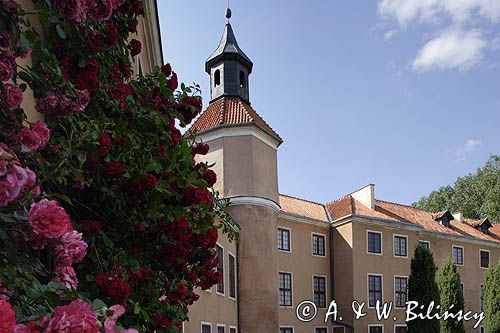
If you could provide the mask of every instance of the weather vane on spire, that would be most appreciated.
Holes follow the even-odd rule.
[[[230,0],[228,0],[228,6],[226,12],[226,17],[229,23],[230,17],[231,19],[232,13],[230,7]]]

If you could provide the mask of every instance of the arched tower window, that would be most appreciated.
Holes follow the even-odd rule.
[[[214,85],[217,86],[221,84],[220,79],[220,71],[221,70],[217,69],[214,74]]]
[[[240,71],[239,76],[240,87],[244,87],[246,86],[246,82],[245,73],[242,71]]]

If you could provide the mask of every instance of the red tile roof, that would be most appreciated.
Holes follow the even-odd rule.
[[[253,108],[240,98],[232,97],[223,97],[209,104],[209,105],[205,111],[197,118],[189,130],[191,132],[200,132],[226,125],[237,125],[254,124],[281,142],[283,141],[278,134],[261,118]]]
[[[279,203],[283,212],[297,216],[310,218],[328,223],[329,222],[325,207],[323,204],[318,203],[281,194],[279,196]]]
[[[336,201],[331,202],[327,204],[327,208],[333,221],[351,214],[372,217],[401,222],[408,222],[416,224],[422,227],[426,230],[454,235],[458,235],[474,237],[480,239],[500,242],[500,225],[494,225],[489,234],[485,234],[473,227],[471,222],[476,220],[468,219],[466,224],[455,220],[450,221],[450,228],[443,226],[433,219],[438,212],[428,211],[409,206],[379,200],[375,200],[375,209],[373,210],[367,207],[355,199],[350,194]]]

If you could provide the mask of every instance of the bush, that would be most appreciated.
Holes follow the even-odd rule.
[[[460,282],[460,276],[455,266],[448,257],[441,268],[439,276],[439,287],[441,311],[443,312],[449,309],[453,304],[453,312],[457,312],[460,310],[464,310],[464,299],[462,289]],[[441,333],[464,333],[464,325],[462,320],[450,319],[446,320],[441,319]]]

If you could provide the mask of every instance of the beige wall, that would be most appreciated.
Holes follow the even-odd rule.
[[[480,245],[457,239],[438,237],[432,233],[380,226],[375,224],[369,225],[362,223],[355,222],[336,227],[335,240],[345,244],[335,244],[336,300],[339,306],[350,307],[352,300],[367,301],[367,275],[371,273],[383,275],[383,294],[384,302],[394,302],[394,276],[409,276],[411,258],[419,240],[430,241],[430,246],[433,253],[436,265],[440,266],[446,258],[450,258],[453,245],[464,246],[464,267],[457,267],[464,285],[465,309],[479,313],[480,299],[479,289],[484,277],[485,269],[480,268],[479,259],[479,249],[490,250],[490,264],[496,264],[500,258],[500,246],[495,246],[485,243]],[[382,232],[383,255],[367,254],[367,230]],[[393,256],[393,238],[395,234],[408,236],[408,258],[399,258]],[[368,324],[378,324],[374,310],[368,310],[367,316],[354,322],[355,330],[359,332],[367,332]],[[400,310],[394,309],[393,314],[398,318],[397,322],[391,319],[384,323],[384,332],[389,333],[393,332],[395,324],[403,324],[405,315],[404,309]],[[343,277],[343,265],[347,266],[349,272],[349,260],[345,258],[352,257],[352,298],[347,291],[349,284],[349,277]],[[466,332],[475,332],[472,328],[474,321],[465,322]],[[352,254],[348,243],[352,238]]]
[[[290,219],[280,218],[278,226],[290,229],[291,247],[291,252],[278,251],[278,271],[292,273],[293,291],[292,289],[293,304],[292,308],[280,307],[280,326],[290,326],[294,327],[294,332],[314,332],[314,327],[331,327],[330,322],[324,323],[326,309],[318,309],[318,315],[313,321],[305,323],[298,320],[295,311],[296,306],[305,300],[310,301],[314,301],[313,290],[313,275],[322,276],[326,277],[326,293],[327,307],[330,301],[330,274],[329,234],[329,225],[323,221],[321,226],[302,222],[298,222]],[[325,236],[325,256],[323,257],[312,255],[312,233],[320,234]]]

